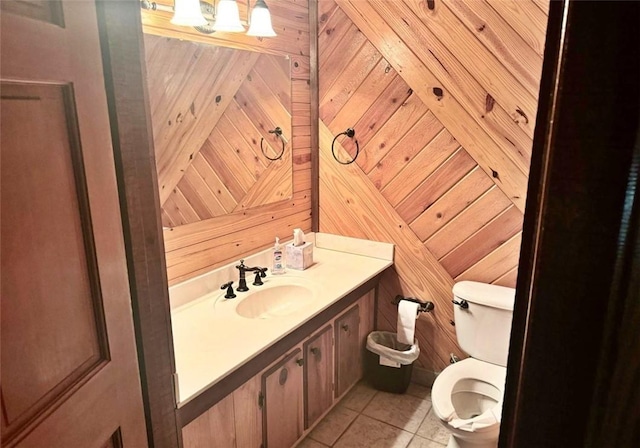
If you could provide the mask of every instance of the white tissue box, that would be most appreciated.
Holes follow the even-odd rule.
[[[311,242],[307,242],[299,246],[294,246],[292,242],[286,245],[286,267],[291,269],[300,270],[304,270],[313,264],[313,245]]]

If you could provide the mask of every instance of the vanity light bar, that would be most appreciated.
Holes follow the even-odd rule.
[[[140,0],[141,9],[152,11],[174,12],[171,23],[183,26],[192,26],[198,31],[209,34],[215,31],[234,32],[245,32],[244,26],[250,26],[247,35],[258,37],[273,37],[277,36],[272,26],[270,12],[264,0],[257,0],[252,11],[250,7],[250,0],[247,0],[247,15],[249,20],[245,21],[240,19],[237,7],[236,0],[217,0],[220,14],[216,17],[216,8],[208,3],[198,0],[175,0],[173,7],[147,0]],[[236,7],[232,11],[228,10],[230,6]]]

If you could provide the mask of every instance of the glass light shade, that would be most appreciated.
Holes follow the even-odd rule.
[[[220,0],[217,6],[215,23],[212,30],[226,32],[244,32],[245,30],[240,20],[238,6],[235,0]]]
[[[174,5],[174,14],[170,22],[175,25],[186,26],[202,26],[208,23],[202,14],[199,0],[175,0]]]
[[[269,10],[264,0],[257,0],[255,5],[251,13],[250,27],[246,35],[262,37],[273,37],[277,35],[273,29]]]

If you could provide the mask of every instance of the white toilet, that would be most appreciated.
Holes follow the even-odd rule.
[[[462,281],[453,286],[455,327],[458,342],[461,348],[472,357],[450,365],[439,374],[432,387],[432,408],[442,424],[452,433],[447,448],[496,448],[498,439],[501,417],[509,342],[515,292],[513,288],[503,287],[468,281]]]

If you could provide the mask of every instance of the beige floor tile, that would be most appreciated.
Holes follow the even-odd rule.
[[[431,407],[431,402],[428,400],[423,400],[412,395],[404,394],[395,394],[383,392],[378,392],[364,410],[362,414],[392,425],[415,434]]]
[[[423,438],[417,435],[415,435],[407,448],[442,448],[446,446],[435,441]]]
[[[309,437],[326,445],[332,446],[358,415],[358,413],[350,409],[344,407],[340,404],[332,409],[314,429],[309,435]]]
[[[395,427],[362,415],[360,415],[338,441],[333,448],[406,448],[413,436],[412,434]]]
[[[415,434],[418,436],[432,440],[442,444],[447,444],[449,439],[450,434],[442,424],[431,409]]]
[[[358,382],[341,401],[341,405],[354,411],[361,412],[371,400],[377,391],[364,381]]]
[[[296,446],[296,448],[329,448],[325,445],[321,443],[307,437]]]

